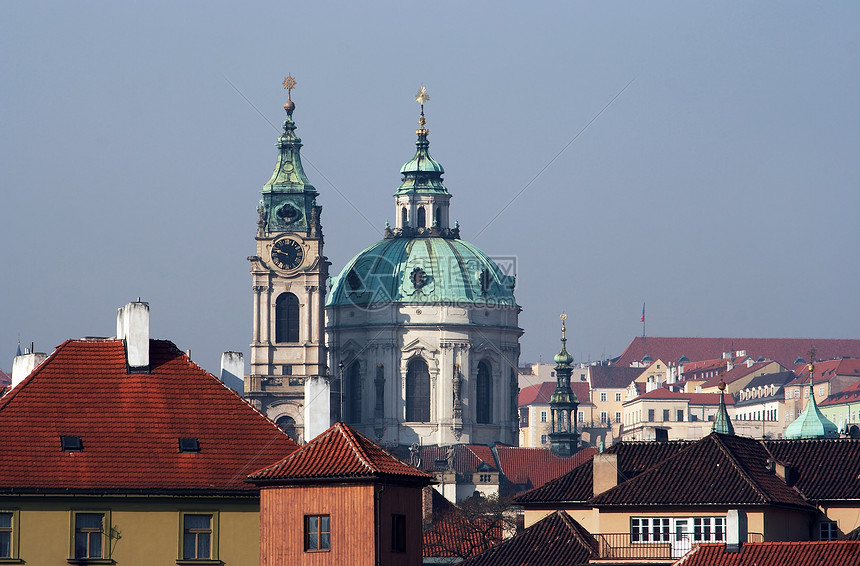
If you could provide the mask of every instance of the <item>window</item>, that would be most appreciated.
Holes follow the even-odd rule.
[[[602,402],[606,402],[607,400],[607,395],[605,392],[601,392],[600,395],[600,401]]]
[[[655,410],[653,409],[649,409],[648,412],[648,421],[650,422],[654,422],[655,418]]]
[[[181,513],[182,535],[182,551],[181,556],[183,560],[209,560],[218,559],[213,542],[216,540],[215,531],[217,516],[211,513]]]
[[[200,453],[200,446],[198,438],[185,438],[181,437],[178,439],[179,443],[179,452]]]
[[[547,436],[546,434],[542,434],[540,439],[540,443],[542,444],[546,444],[547,442]]]
[[[837,540],[838,536],[838,527],[836,522],[830,521],[826,521],[819,524],[819,540],[824,541]]]
[[[275,317],[276,342],[283,343],[292,343],[299,342],[299,301],[295,294],[289,293],[283,293],[276,299]]]
[[[671,414],[670,413],[669,409],[664,409],[663,412],[663,421],[666,422],[670,420],[669,415]]]
[[[330,515],[305,515],[305,552],[329,551],[331,547]]]
[[[723,517],[697,517],[693,519],[693,542],[721,542],[725,540],[725,523],[726,519]]]
[[[83,450],[82,439],[80,436],[60,436],[61,444],[61,450],[70,452]]]
[[[74,559],[95,559],[108,558],[109,546],[106,539],[106,512],[72,511],[74,528],[72,546],[72,555]]]
[[[296,430],[296,424],[295,419],[287,415],[285,415],[278,418],[275,422],[280,429],[294,440],[297,440],[298,438]]]
[[[16,532],[17,528],[18,516],[17,510],[5,510],[0,512],[0,559],[12,559],[17,558],[18,553]]]
[[[621,423],[622,415],[622,413],[620,412],[615,412],[615,423]]]
[[[684,410],[680,409],[682,410],[677,410],[677,421],[679,422],[683,422],[684,420]]]
[[[406,207],[401,208],[401,223],[404,227],[408,225],[408,216]]]
[[[584,421],[584,411],[578,411],[578,416],[577,414],[578,422],[583,423]]]
[[[391,552],[395,552],[402,553],[406,552],[406,516],[401,514],[392,514]]]
[[[406,421],[411,422],[429,422],[430,418],[430,377],[428,367],[425,361],[419,357],[409,362],[407,367],[406,384]]]
[[[618,392],[616,393],[615,394],[615,401],[617,402],[621,402],[622,400],[622,393]]]
[[[542,423],[546,423],[547,421],[547,411],[541,411],[540,416],[540,422]]]
[[[635,543],[650,542],[669,542],[670,538],[669,522],[669,518],[631,518],[631,542]]]
[[[522,407],[519,409],[520,417],[520,428],[527,428],[529,425],[528,421],[529,419],[529,407]]]
[[[601,423],[607,423],[608,419],[608,415],[606,411],[602,411],[600,414]]]
[[[478,365],[476,384],[476,423],[488,424],[492,422],[492,385],[489,365],[485,361],[481,361]]]

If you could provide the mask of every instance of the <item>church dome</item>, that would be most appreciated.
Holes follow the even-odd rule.
[[[438,237],[402,238],[380,240],[355,256],[332,281],[326,306],[347,305],[381,305],[391,303],[415,303],[422,304],[441,303],[498,306],[516,306],[514,295],[514,277],[503,273],[496,263],[477,247],[458,239]]]

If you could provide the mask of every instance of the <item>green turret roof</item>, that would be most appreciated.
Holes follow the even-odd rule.
[[[430,156],[428,135],[430,131],[425,128],[426,123],[423,108],[423,101],[429,98],[421,87],[425,97],[421,101],[421,112],[419,120],[419,129],[415,131],[418,137],[416,144],[416,152],[412,159],[405,163],[401,169],[402,183],[395,194],[400,194],[414,192],[448,194],[447,190],[443,183],[442,177],[444,170],[442,166]]]
[[[734,429],[726,408],[724,398],[724,392],[726,387],[725,383],[721,381],[719,385],[720,393],[720,402],[718,410],[715,416],[712,428],[712,432],[730,435],[734,435]]]
[[[812,375],[813,377],[814,365],[810,362],[809,369],[810,382],[809,389],[809,401],[801,414],[791,423],[785,428],[784,437],[790,439],[834,438],[838,436],[838,429],[836,425],[820,412],[814,396]]]

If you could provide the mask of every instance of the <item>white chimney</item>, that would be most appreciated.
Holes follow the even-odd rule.
[[[220,379],[223,383],[241,395],[244,395],[244,383],[243,378],[245,366],[244,365],[244,357],[243,352],[227,351],[222,353]]]
[[[132,371],[148,371],[150,363],[149,356],[149,340],[150,336],[149,325],[150,318],[149,303],[139,301],[129,303],[117,310],[117,338],[125,341],[128,368]]]
[[[11,387],[14,388],[30,374],[39,364],[46,359],[47,355],[44,353],[33,353],[28,350],[23,354],[14,357],[11,379]]]
[[[726,552],[731,553],[739,552],[742,544],[746,541],[746,517],[744,512],[736,509],[731,509],[727,512],[726,531]]]

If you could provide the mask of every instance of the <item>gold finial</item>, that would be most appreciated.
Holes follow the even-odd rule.
[[[562,329],[561,327],[562,335],[562,339],[565,339],[566,329],[566,322],[567,317],[566,313],[562,313],[560,316],[560,320],[562,321]]]
[[[718,389],[719,389],[721,393],[725,391],[726,387],[726,383],[722,380],[721,380],[718,385]]]
[[[423,106],[425,102],[431,100],[424,85],[421,85],[419,90],[415,97],[415,101],[419,102],[422,108],[423,113]]]
[[[295,88],[296,84],[295,78],[289,75],[284,79],[282,84],[287,91],[288,89],[288,101],[284,105],[285,110],[289,112],[295,109],[295,104],[291,100],[291,90]]]
[[[429,95],[424,85],[421,85],[418,92],[415,97],[415,101],[420,103],[421,113],[419,119],[419,128],[415,133],[419,135],[425,135],[430,132],[425,128],[426,122],[423,109],[424,103],[430,99]]]

